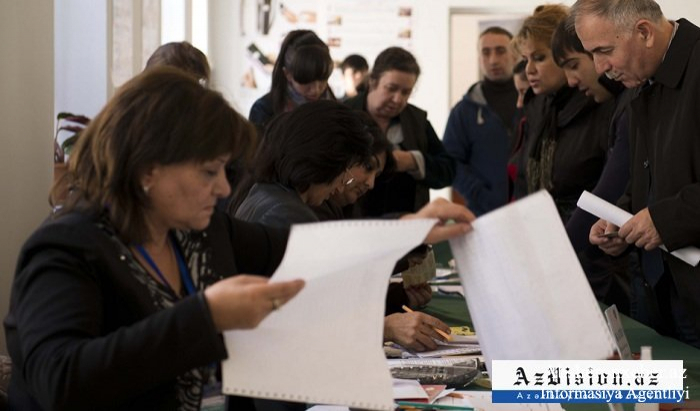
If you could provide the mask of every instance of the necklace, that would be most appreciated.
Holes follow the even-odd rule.
[[[177,261],[180,276],[186,296],[195,293],[195,288],[188,269],[181,252],[174,242],[172,238],[170,238],[171,249],[173,250]],[[167,287],[177,296],[178,294],[164,276],[150,255],[142,245],[136,245],[135,248],[153,270],[164,285]]]

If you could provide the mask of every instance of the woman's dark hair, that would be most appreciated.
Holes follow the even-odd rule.
[[[355,72],[360,71],[369,71],[369,66],[367,60],[363,56],[356,54],[351,54],[345,58],[342,62],[340,66],[341,71],[343,72],[348,68]]]
[[[372,158],[376,158],[380,154],[384,153],[386,157],[384,169],[382,170],[382,174],[389,174],[395,171],[396,164],[393,155],[392,156],[393,147],[392,143],[387,139],[385,134],[373,118],[366,111],[356,111],[365,125],[368,132],[372,138],[372,142],[370,150]],[[372,165],[368,161],[365,166],[369,169]]]
[[[490,26],[484,30],[480,33],[479,38],[480,38],[488,34],[501,35],[508,37],[511,41],[513,38],[513,36],[511,32],[502,27],[498,26]]]
[[[327,81],[332,73],[334,66],[328,47],[312,30],[295,30],[288,33],[281,46],[280,51],[275,63],[272,75],[271,91],[270,91],[273,107],[273,114],[282,113],[286,107],[288,82],[284,70],[291,74],[292,78],[300,84],[306,84],[315,81]]]
[[[121,238],[128,243],[142,243],[148,236],[145,213],[150,206],[150,201],[141,184],[141,178],[153,165],[166,165],[209,161],[223,155],[239,156],[255,144],[255,129],[251,124],[230,107],[221,94],[201,86],[196,78],[176,68],[164,66],[146,70],[123,85],[83,132],[69,160],[66,178],[72,190],[61,212],[68,211],[79,207],[99,212],[106,210]],[[60,179],[54,186],[54,191],[66,182]]]
[[[145,68],[148,69],[159,66],[173,66],[189,73],[201,80],[209,82],[211,70],[207,59],[203,52],[198,49],[188,42],[184,41],[182,42],[171,42],[160,46],[149,58]]]
[[[404,49],[399,47],[390,47],[381,52],[376,58],[369,77],[371,81],[377,83],[384,72],[394,70],[414,74],[417,78],[420,74],[420,68],[415,58],[411,53]]]
[[[267,128],[254,157],[251,171],[237,188],[228,210],[232,215],[245,198],[252,185],[257,182],[270,183],[278,183],[302,193],[309,189],[312,184],[329,184],[348,168],[354,164],[366,162],[372,156],[371,151],[372,138],[367,127],[357,112],[335,101],[321,100],[302,105],[289,112],[283,113],[274,118]]]

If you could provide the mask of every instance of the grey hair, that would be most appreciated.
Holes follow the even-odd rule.
[[[570,15],[567,21],[567,27],[572,28],[577,18],[584,15],[590,15],[604,18],[610,20],[614,25],[618,32],[632,30],[635,24],[641,19],[645,19],[655,23],[659,23],[663,21],[664,17],[663,13],[659,5],[653,0],[577,0],[570,10]]]

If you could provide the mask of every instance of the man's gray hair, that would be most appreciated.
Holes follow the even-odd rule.
[[[635,24],[641,19],[645,19],[655,23],[659,23],[663,21],[664,17],[660,7],[654,0],[577,0],[570,10],[570,15],[566,22],[568,26],[573,25],[576,19],[581,16],[586,15],[602,17],[611,21],[618,31],[622,32],[632,30]]]

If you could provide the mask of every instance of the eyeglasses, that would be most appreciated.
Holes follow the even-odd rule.
[[[350,175],[350,178],[347,180],[343,181],[343,185],[346,186],[347,186],[353,183],[355,179],[355,178],[351,172],[350,169],[346,169],[346,173]]]

